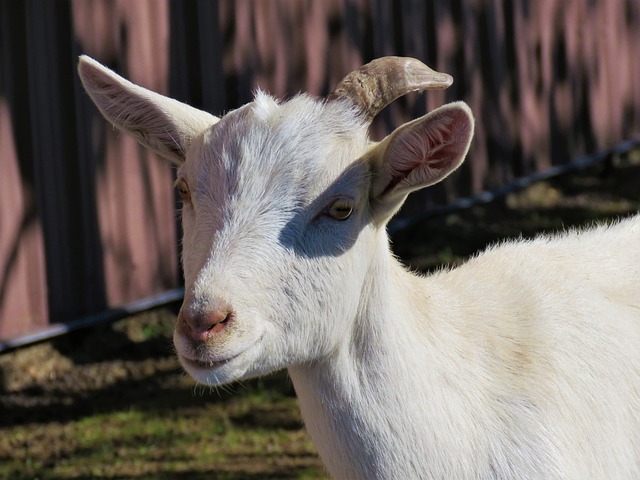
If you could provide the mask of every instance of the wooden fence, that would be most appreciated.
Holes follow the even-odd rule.
[[[75,70],[78,54],[89,54],[139,84],[218,114],[247,102],[257,86],[283,98],[303,91],[323,95],[346,73],[376,56],[411,55],[456,78],[448,91],[406,97],[384,111],[371,131],[376,137],[448,100],[467,100],[477,117],[476,137],[466,165],[455,178],[412,199],[408,211],[451,200],[640,135],[640,3],[636,0],[264,0],[0,0],[0,341],[30,332],[53,322],[65,322],[174,287],[180,283],[171,167],[139,148],[134,141],[108,127],[82,91]]]

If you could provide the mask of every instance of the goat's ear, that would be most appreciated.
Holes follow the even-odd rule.
[[[183,162],[187,151],[194,137],[210,126],[218,121],[217,117],[175,100],[153,92],[128,81],[89,57],[84,55],[80,57],[78,68],[80,78],[87,92],[106,119],[116,127],[132,135],[145,147],[171,161],[178,164]]]
[[[418,119],[401,126],[375,146],[367,155],[373,175],[370,194],[374,215],[384,221],[388,220],[402,204],[409,192],[440,182],[457,168],[465,158],[473,135],[474,121],[469,107],[464,102],[455,102],[439,108]]]

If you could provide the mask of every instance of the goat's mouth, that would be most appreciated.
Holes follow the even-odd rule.
[[[222,366],[227,364],[237,357],[240,355],[232,355],[232,356],[220,359],[211,359],[213,360],[204,359],[190,358],[183,355],[179,355],[181,362],[186,369],[203,370],[214,370]]]
[[[255,355],[250,352],[256,341],[241,341],[232,346],[226,345],[208,345],[203,344],[195,346],[189,343],[182,335],[174,334],[175,351],[182,367],[187,374],[204,383],[211,384],[219,384],[234,380],[240,376],[246,369]]]

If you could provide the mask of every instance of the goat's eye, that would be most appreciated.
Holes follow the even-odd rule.
[[[177,190],[179,197],[182,202],[190,202],[191,198],[190,190],[188,185],[186,181],[182,178],[177,184]]]
[[[336,220],[342,221],[347,219],[352,214],[353,210],[353,203],[347,199],[341,198],[332,202],[327,208],[326,213],[332,218]]]

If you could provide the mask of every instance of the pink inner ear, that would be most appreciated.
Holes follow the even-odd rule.
[[[444,108],[434,112],[422,120],[399,131],[392,139],[385,154],[389,171],[390,180],[383,194],[395,189],[399,184],[404,184],[409,188],[417,188],[427,186],[440,181],[459,166],[467,151],[472,131],[472,123],[468,113],[460,108]]]

